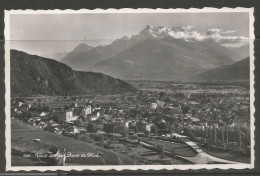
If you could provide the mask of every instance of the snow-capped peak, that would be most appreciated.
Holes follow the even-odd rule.
[[[183,37],[187,35],[187,30],[186,32],[185,27],[169,27],[165,25],[156,26],[147,25],[141,32],[141,33],[139,34],[144,35],[147,37],[152,36],[150,37],[161,38],[170,37],[168,36],[175,38],[185,38]]]
[[[248,43],[246,37],[240,36],[235,36],[233,35],[229,36],[226,34],[231,34],[235,32],[234,30],[230,31],[223,31],[222,29],[218,29],[216,28],[210,29],[206,32],[205,33],[201,33],[195,30],[191,30],[194,26],[190,25],[182,27],[170,27],[165,25],[161,25],[157,26],[148,25],[137,35],[133,37],[144,38],[167,38],[182,39],[188,42],[195,41],[201,41],[209,39],[209,40],[213,40],[218,43],[224,46],[223,44],[230,43],[241,43],[241,45],[244,45]]]

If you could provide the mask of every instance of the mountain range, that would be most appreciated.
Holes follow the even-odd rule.
[[[232,64],[248,56],[248,45],[243,46],[241,50],[225,47],[220,44],[216,38],[219,35],[213,34],[202,35],[196,32],[187,30],[183,27],[169,27],[161,25],[156,27],[147,25],[140,33],[131,37],[124,37],[113,42],[109,45],[95,47],[91,47],[85,44],[81,44],[68,54],[60,61],[76,70],[83,71],[87,71],[100,72],[120,79],[129,80],[135,79],[164,80],[182,80],[201,73],[210,69]],[[80,50],[77,49],[79,46]]]
[[[54,53],[39,55],[45,58],[53,59],[59,61],[63,59],[63,58],[69,54],[68,52],[61,52],[57,53]]]
[[[134,92],[137,90],[129,84],[121,80],[113,78],[107,75],[100,73],[87,72],[75,71],[66,65],[52,59],[49,59],[34,55],[27,54],[27,53],[15,50],[10,50],[11,66],[11,88],[12,96],[31,96],[36,94],[51,95],[75,95],[91,93],[115,93],[130,92]]]
[[[250,67],[249,58],[250,57],[246,58],[233,64],[220,67],[212,69],[209,70],[195,76],[191,79],[198,81],[198,80],[203,81],[233,81],[231,80],[240,81],[249,81],[250,75]]]

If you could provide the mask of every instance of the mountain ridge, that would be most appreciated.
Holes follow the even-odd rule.
[[[209,68],[212,68],[233,63],[234,61],[224,54],[223,48],[216,45],[210,46],[205,42],[187,44],[185,41],[178,39],[146,39],[138,44],[121,52],[117,55],[95,64],[93,66],[90,71],[100,72],[122,79],[136,79],[175,80],[179,78],[182,79],[188,75],[192,75],[204,71]],[[213,47],[216,51],[212,51]]]
[[[223,46],[219,39],[227,41],[227,36],[220,35],[220,30],[216,29],[211,29],[204,34],[202,34],[196,31],[191,31],[192,26],[182,27],[168,27],[164,25],[156,26],[147,25],[146,27],[137,34],[130,37],[123,37],[114,41],[111,44],[103,46],[99,46],[89,50],[74,54],[75,58],[68,55],[61,61],[76,70],[83,71],[89,71],[100,72],[121,79],[154,79],[159,80],[164,79],[169,80],[182,79],[188,75],[195,75],[208,69],[231,64],[244,58],[248,46],[243,47],[240,53],[238,50]],[[242,40],[246,37],[234,36],[230,40]]]
[[[228,80],[237,81],[249,81],[250,77],[250,63],[249,65],[250,60],[249,57],[246,58],[233,64],[220,67],[211,69],[201,73],[193,77],[192,78],[191,80],[214,81],[224,81]]]
[[[49,59],[34,55],[31,55],[24,52],[15,50],[10,50],[11,58],[11,88],[12,96],[30,96],[35,94],[52,95],[75,95],[91,93],[112,93],[133,92],[137,90],[129,84],[121,80],[113,78],[107,75],[101,73],[87,72],[80,72],[72,70],[70,67],[55,60]]]

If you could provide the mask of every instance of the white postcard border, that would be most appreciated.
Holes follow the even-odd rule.
[[[54,171],[59,170],[66,171],[77,170],[75,171],[90,170],[94,171],[101,170],[115,170],[119,171],[124,170],[160,170],[164,169],[169,170],[186,170],[191,169],[195,170],[202,169],[244,169],[248,168],[250,169],[254,168],[255,154],[254,148],[255,144],[254,138],[255,126],[255,121],[254,116],[255,110],[254,103],[255,99],[254,94],[255,94],[254,83],[254,70],[255,68],[254,63],[255,59],[254,54],[254,41],[255,37],[254,32],[254,8],[245,8],[241,7],[233,8],[229,8],[225,7],[220,9],[216,8],[210,8],[206,7],[201,9],[194,8],[186,9],[159,9],[161,8],[153,9],[106,9],[108,10],[100,9],[89,10],[87,9],[73,10],[69,9],[65,10],[61,10],[57,9],[53,10],[5,10],[5,28],[4,32],[5,38],[5,101],[5,112],[6,116],[5,125],[6,129],[5,130],[6,150],[5,154],[6,158],[6,171]],[[91,166],[90,165],[74,166],[11,166],[11,125],[10,94],[11,96],[10,87],[10,15],[15,14],[60,14],[99,13],[213,13],[216,12],[221,12],[225,13],[232,12],[245,12],[249,13],[249,29],[250,51],[250,108],[251,150],[251,164],[201,164],[173,165],[107,165]]]

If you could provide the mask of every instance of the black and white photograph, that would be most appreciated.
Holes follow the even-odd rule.
[[[128,169],[132,170],[189,169],[201,169],[254,168],[254,67],[254,49],[253,8],[206,8],[202,9],[147,9],[43,10],[13,10],[5,11],[5,33],[6,43],[5,47],[6,121],[6,170],[16,171],[21,170],[81,170],[85,169],[94,170]]]

